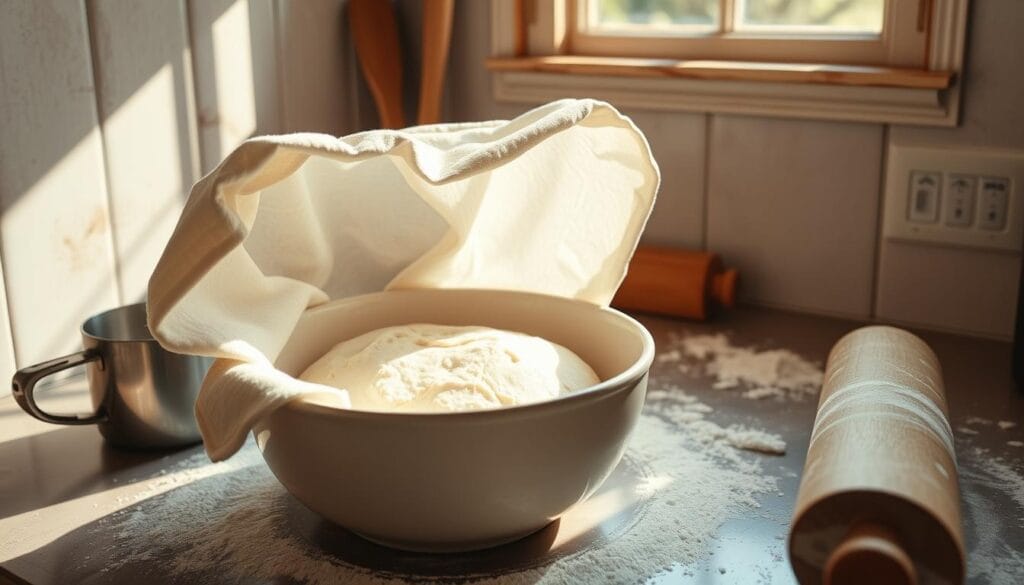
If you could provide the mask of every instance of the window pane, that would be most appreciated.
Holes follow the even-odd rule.
[[[786,29],[822,29],[822,32],[838,32],[843,31],[880,33],[883,25],[885,0],[738,0],[738,26],[750,28],[768,27]]]
[[[590,0],[589,9],[589,23],[591,27],[620,29],[625,28],[699,28],[717,27],[718,15],[718,0]]]

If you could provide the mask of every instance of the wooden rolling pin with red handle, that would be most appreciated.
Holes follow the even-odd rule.
[[[656,313],[701,320],[706,320],[717,306],[728,308],[734,306],[738,276],[736,269],[726,269],[717,255],[712,253],[655,247],[640,247],[636,251],[629,265],[628,272],[612,303],[616,308]]]
[[[893,327],[873,326],[855,330],[836,343],[830,354],[789,535],[789,555],[794,572],[802,585],[817,584],[835,585],[962,584],[965,562],[954,449],[939,361],[924,341],[907,332]]]

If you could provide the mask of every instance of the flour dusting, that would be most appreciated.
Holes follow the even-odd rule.
[[[968,581],[982,583],[1024,583],[1024,553],[1010,545],[1012,533],[1024,528],[1024,467],[1021,460],[1010,453],[1008,458],[985,447],[976,446],[975,442],[979,437],[979,432],[967,426],[958,427],[958,467],[964,516],[965,538],[971,544],[967,561]],[[991,420],[976,416],[966,417],[966,424],[987,429],[986,434],[1001,426]],[[1012,444],[1022,442],[1010,440],[1006,443],[1012,448]]]
[[[786,397],[786,393],[781,389],[773,387],[757,387],[743,392],[742,396],[747,399],[758,400],[769,398],[782,399]]]
[[[1008,461],[983,448],[975,447],[966,450],[967,457],[961,457],[959,467],[964,507],[966,538],[973,543],[967,563],[968,577],[972,582],[997,583],[1024,583],[1024,552],[1009,545],[1010,537],[1003,532],[1012,532],[1024,527],[1024,471],[1018,461]],[[1004,502],[1007,497],[1013,502],[1015,510],[1008,510]]]
[[[986,449],[979,447],[974,447],[969,459],[979,475],[984,478],[986,487],[994,488],[1009,496],[1016,505],[1016,516],[1019,525],[1024,529],[1024,474],[1017,461],[1008,461],[999,456],[993,454]]]
[[[777,455],[785,454],[787,444],[780,436],[762,430],[754,429],[741,425],[723,426],[706,419],[706,414],[713,412],[711,407],[698,401],[696,397],[688,394],[680,387],[671,387],[664,390],[653,390],[648,393],[648,401],[656,406],[657,412],[671,421],[683,432],[702,445],[714,447],[716,455],[720,457],[729,457],[729,451],[720,449],[723,445],[739,449]]]
[[[683,373],[696,373],[713,378],[712,388],[723,390],[743,389],[742,396],[753,400],[790,398],[797,400],[816,395],[821,387],[823,376],[821,365],[810,361],[788,349],[758,350],[754,348],[734,345],[725,334],[709,335],[684,335],[671,338],[668,349],[658,355],[658,363],[675,363]]]
[[[745,427],[720,425],[706,418],[714,410],[678,388],[652,389],[618,472],[625,466],[634,474],[632,481],[615,485],[615,489],[629,488],[638,504],[627,527],[602,541],[571,552],[547,551],[523,566],[468,574],[421,571],[407,561],[416,555],[398,554],[385,567],[370,567],[345,557],[344,551],[327,551],[310,540],[296,527],[311,516],[277,483],[251,444],[225,464],[199,464],[193,457],[179,465],[189,469],[172,471],[170,480],[159,478],[143,492],[153,496],[108,517],[116,535],[116,555],[106,571],[115,572],[130,565],[136,570],[157,559],[174,559],[158,570],[180,576],[199,577],[212,574],[240,581],[289,579],[313,585],[343,582],[378,584],[466,581],[499,585],[578,582],[636,582],[681,566],[686,568],[711,553],[718,528],[729,518],[741,517],[758,508],[758,496],[777,491],[777,479],[764,472],[763,457],[739,449],[781,453],[786,446],[778,436]],[[460,566],[457,554],[430,557],[450,560],[451,566]],[[559,529],[572,525],[571,510]]]

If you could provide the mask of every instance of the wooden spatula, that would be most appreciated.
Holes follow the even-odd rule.
[[[454,0],[422,0],[422,52],[420,97],[417,120],[418,124],[428,124],[440,122],[441,100],[443,95],[444,81],[451,36]]]
[[[376,103],[382,128],[401,128],[405,126],[402,104],[401,56],[393,7],[390,0],[349,0],[348,7],[350,29],[363,73]]]

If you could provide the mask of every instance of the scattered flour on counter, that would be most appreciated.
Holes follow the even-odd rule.
[[[726,439],[732,446],[743,449],[771,454],[784,454],[786,450],[786,443],[777,435],[754,429],[750,429],[745,427],[730,427],[727,432]]]
[[[232,471],[242,465],[252,464],[251,458],[235,458],[225,462],[212,464],[205,452],[199,452],[177,462],[172,467],[160,469],[157,477],[146,482],[142,485],[142,489],[130,495],[118,497],[115,502],[119,508],[148,499],[181,486],[187,485],[205,478]]]
[[[1014,536],[1024,525],[1024,468],[1018,458],[1005,459],[986,448],[973,445],[974,436],[966,436],[958,446],[958,466],[965,538],[969,545],[967,564],[968,582],[989,583],[1020,583],[1024,574],[1024,552],[1011,545]],[[986,419],[972,417],[975,422]]]
[[[225,465],[189,461],[195,467],[178,476],[195,480],[135,504],[107,518],[116,536],[115,559],[106,570],[115,572],[130,565],[135,572],[159,559],[162,572],[197,578],[212,574],[240,581],[289,579],[313,585],[348,582],[385,585],[409,582],[474,582],[501,585],[577,582],[636,583],[677,565],[689,566],[710,554],[718,527],[728,519],[747,515],[758,507],[758,496],[776,492],[776,479],[764,471],[762,457],[734,447],[780,453],[786,447],[777,436],[741,427],[722,427],[704,418],[712,409],[676,388],[649,391],[647,406],[629,442],[624,463],[641,475],[632,488],[642,503],[630,525],[612,539],[562,556],[550,551],[527,568],[499,574],[428,576],[400,569],[401,554],[381,573],[325,551],[304,538],[295,527],[296,503],[275,480],[251,443]]]
[[[1024,474],[1017,467],[998,456],[993,455],[986,449],[975,447],[971,459],[972,463],[977,466],[982,475],[987,478],[986,486],[996,489],[1010,497],[1017,506],[1017,516],[1020,526],[1024,528]]]
[[[655,361],[658,363],[676,363],[681,361],[682,357],[682,353],[677,349],[673,349],[656,355]]]
[[[967,581],[981,583],[1024,583],[1024,552],[1012,545],[1024,523],[1024,462],[1010,450],[1016,447],[1024,447],[1024,442],[1017,440],[1005,440],[1005,458],[986,447],[997,445],[1017,425],[1014,421],[998,420],[973,415],[963,418],[963,423],[956,426],[957,440],[957,460],[965,540],[968,544]]]
[[[786,442],[777,435],[760,430],[751,429],[741,425],[722,426],[705,418],[705,414],[714,411],[711,407],[699,402],[696,397],[685,393],[681,388],[674,387],[664,390],[656,390],[648,392],[648,402],[653,404],[657,413],[667,418],[696,441],[704,445],[723,444],[734,448],[776,455],[784,454],[786,450]],[[717,456],[727,456],[727,453],[717,452]]]
[[[965,493],[963,497],[966,528],[965,538],[974,541],[967,559],[967,582],[1000,584],[1019,583],[1024,572],[1024,553],[1008,545],[999,531],[991,528],[1000,525],[1002,516],[999,503],[984,495],[977,493]]]
[[[1005,420],[994,421],[989,419],[977,416],[968,416],[964,421],[964,425],[956,427],[957,432],[966,435],[977,435],[981,432],[975,427],[983,427],[988,432],[993,432],[997,427],[999,431],[1008,431],[1017,427],[1019,424],[1013,421]],[[1008,441],[1007,444],[1013,446],[1014,441]]]
[[[781,399],[786,397],[786,393],[782,389],[771,387],[758,387],[746,391],[742,393],[743,398],[758,400],[768,398],[774,398]]]
[[[714,378],[712,388],[726,390],[744,388],[742,396],[749,399],[782,398],[802,399],[817,394],[822,384],[823,372],[820,364],[809,361],[792,351],[785,349],[758,350],[754,348],[733,345],[725,334],[709,335],[691,335],[677,336],[670,340],[668,349],[657,356],[658,363],[676,364],[685,373],[693,372]]]

